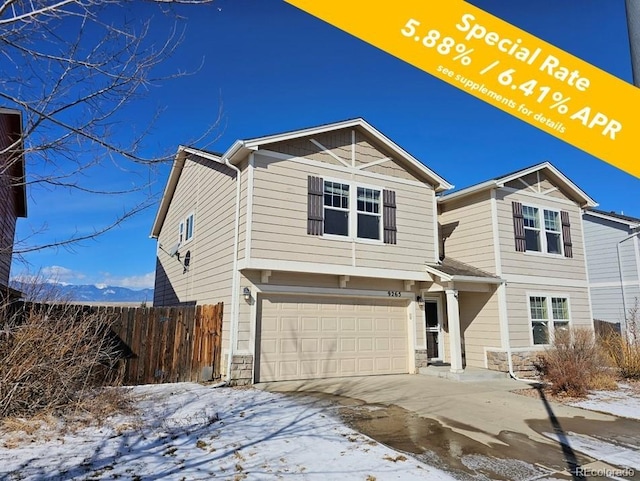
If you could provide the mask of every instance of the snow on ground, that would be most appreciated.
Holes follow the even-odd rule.
[[[640,470],[640,452],[634,447],[627,447],[607,442],[590,436],[570,432],[565,434],[548,433],[544,433],[545,436],[569,447],[573,450],[613,465],[632,469],[637,471]]]
[[[620,384],[618,391],[597,391],[589,395],[586,400],[578,401],[569,403],[570,405],[581,408],[611,414],[618,416],[640,420],[640,393],[638,389],[628,384]]]
[[[73,433],[43,436],[35,442],[15,444],[11,438],[15,433],[0,433],[0,479],[46,481],[79,479],[186,480],[225,479],[237,481],[244,480],[284,479],[325,481],[329,479],[373,481],[396,480],[454,480],[451,476],[392,450],[352,430],[312,402],[251,389],[216,388],[190,383],[137,386],[133,392],[142,398],[137,402],[140,412],[137,418],[121,416],[113,418],[101,427],[84,428]]]

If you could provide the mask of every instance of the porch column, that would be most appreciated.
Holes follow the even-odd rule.
[[[447,305],[447,314],[449,331],[450,347],[450,360],[451,366],[450,371],[453,373],[460,373],[464,372],[462,361],[461,336],[459,312],[458,293],[459,291],[451,289],[445,290]]]

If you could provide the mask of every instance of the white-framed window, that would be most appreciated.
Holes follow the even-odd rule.
[[[324,180],[324,233],[342,236],[349,236],[349,224],[350,186],[345,183],[329,181]]]
[[[526,205],[522,205],[522,212],[524,223],[524,230],[526,246],[526,251],[537,252],[556,255],[563,255],[562,226],[560,212],[552,209],[547,209]]]
[[[194,214],[192,213],[179,223],[179,228],[178,241],[182,244],[189,242],[193,238],[194,234]]]
[[[357,187],[357,238],[366,239],[380,240],[381,236],[381,190],[364,187]]]
[[[569,329],[570,323],[570,314],[569,301],[568,297],[542,294],[540,295],[528,295],[529,311],[529,315],[531,323],[532,340],[534,345],[543,345],[550,344],[553,338],[554,334],[560,331]]]
[[[364,186],[342,181],[324,180],[323,195],[324,210],[323,214],[324,224],[323,230],[324,234],[368,240],[382,241],[382,189],[369,186]]]

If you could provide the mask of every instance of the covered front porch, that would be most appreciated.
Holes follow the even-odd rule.
[[[420,292],[419,303],[424,318],[425,334],[425,354],[421,353],[422,361],[417,363],[418,372],[426,372],[426,367],[437,375],[445,371],[455,376],[464,373],[466,368],[487,369],[485,349],[502,345],[502,338],[497,290],[504,282],[501,278],[451,258],[445,258],[440,263],[427,265],[426,269],[434,278],[434,282]]]

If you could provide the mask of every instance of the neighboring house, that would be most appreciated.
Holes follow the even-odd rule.
[[[637,308],[640,297],[640,218],[596,210],[592,210],[584,213],[583,218],[587,251],[587,260],[593,312],[595,319],[624,324],[632,309]]]
[[[27,212],[26,189],[24,181],[25,177],[25,170],[22,135],[22,121],[21,112],[13,109],[0,108],[0,199],[3,199],[0,203],[0,299],[7,293],[16,294],[16,292],[8,288],[16,224],[16,218],[21,217],[26,217]]]
[[[154,306],[224,301],[223,342],[226,372],[234,383],[340,376],[415,372],[429,363],[448,362],[455,373],[471,365],[507,370],[506,352],[514,348],[522,357],[548,343],[553,331],[569,325],[592,326],[582,240],[581,209],[596,204],[548,163],[442,197],[436,196],[453,186],[363,120],[357,119],[302,130],[235,142],[223,155],[186,147],[179,148],[150,236],[158,239]]]

